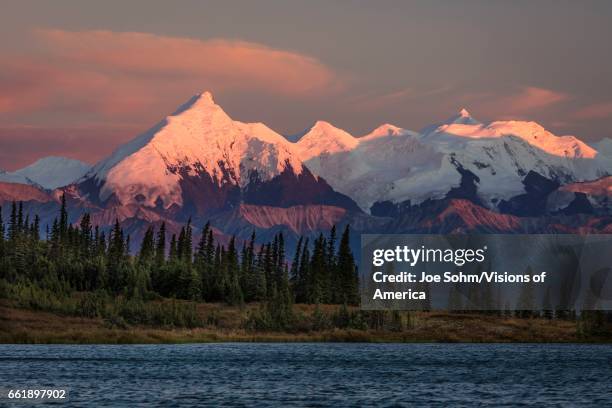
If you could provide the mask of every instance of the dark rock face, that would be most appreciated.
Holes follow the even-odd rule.
[[[370,211],[373,216],[384,217],[390,217],[394,218],[398,216],[400,212],[400,205],[387,200],[380,202],[375,202],[370,209]]]
[[[465,169],[456,162],[457,170],[461,175],[461,181],[459,186],[453,188],[447,193],[446,198],[451,199],[466,199],[482,206],[482,203],[477,193],[478,189],[477,185],[480,181],[479,177],[469,170]]]
[[[586,194],[577,192],[576,191],[574,200],[565,208],[560,211],[560,213],[565,215],[588,214],[594,214],[595,211],[592,205],[588,199]]]
[[[378,217],[388,217],[395,218],[406,212],[410,211],[414,207],[409,199],[400,203],[394,203],[390,201],[375,202],[370,209],[371,215]]]
[[[180,219],[187,219],[191,217],[198,219],[217,212],[234,207],[240,203],[240,188],[236,185],[227,181],[225,177],[220,184],[216,177],[212,177],[206,172],[198,172],[196,176],[189,175],[188,169],[182,169],[181,174],[182,178],[180,182],[180,186],[182,191],[183,205],[178,215]]]
[[[288,207],[297,205],[322,204],[339,207],[356,212],[362,212],[356,203],[350,198],[333,190],[323,178],[317,178],[305,167],[297,176],[291,167],[287,166],[283,172],[268,181],[261,181],[256,172],[251,173],[250,182],[242,193],[242,201],[247,204],[276,206],[281,207]]]
[[[79,195],[86,198],[94,204],[99,205],[103,204],[99,196],[102,183],[94,177],[91,177],[76,185],[76,189],[79,191]]]
[[[534,171],[530,171],[527,175],[523,181],[527,194],[534,196],[546,196],[554,191],[561,185],[556,181],[549,179]]]
[[[559,188],[560,184],[543,176],[536,172],[530,171],[523,181],[526,193],[514,197],[508,200],[502,200],[498,207],[501,213],[511,214],[519,216],[527,216],[531,217],[544,215],[546,211],[546,200],[549,194]]]

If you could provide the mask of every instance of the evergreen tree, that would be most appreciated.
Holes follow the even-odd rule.
[[[191,262],[193,254],[193,230],[191,224],[191,219],[190,217],[185,228],[184,234],[183,245],[180,255],[182,259],[186,262]]]
[[[4,224],[2,216],[2,207],[0,204],[0,259],[4,259],[5,253],[4,247],[5,245],[5,237]],[[1,276],[3,275],[0,273],[0,277]],[[3,271],[1,269],[0,272],[1,272]]]
[[[20,201],[18,207],[17,226],[16,231],[17,229],[17,233],[22,233],[24,229],[24,218],[23,207],[23,203],[24,202]]]
[[[298,285],[299,275],[300,264],[302,249],[303,237],[300,237],[297,244],[295,253],[291,264],[290,275],[290,282],[291,286],[295,289]]]
[[[146,267],[151,265],[155,256],[155,251],[154,232],[153,227],[148,227],[145,233],[142,241],[140,250],[138,254],[138,262],[140,266]]]
[[[350,248],[350,227],[347,225],[342,235],[338,252],[338,261],[339,281],[341,284],[339,290],[340,297],[339,301],[342,303],[354,304],[358,304],[358,277],[354,258]]]
[[[298,274],[295,285],[294,289],[296,301],[298,303],[307,303],[309,298],[308,288],[310,277],[310,267],[311,259],[310,261],[309,241],[307,238],[304,243],[303,249],[301,254],[301,258],[299,263]]]
[[[225,257],[225,251],[218,243],[215,250],[212,272],[210,291],[210,299],[213,301],[222,301],[225,297],[225,290],[227,286],[226,268],[223,260]]]
[[[68,225],[68,217],[65,194],[62,194],[61,199],[60,219],[59,222],[59,231],[60,241],[64,241],[67,237]]]
[[[16,201],[12,201],[11,212],[9,222],[8,236],[9,244],[13,247],[17,239],[18,229],[17,206]]]
[[[118,219],[117,218],[110,236],[107,258],[108,271],[109,275],[109,283],[111,290],[116,292],[122,289],[124,282],[125,272],[126,274],[125,259],[126,255],[125,246],[124,235]]]
[[[92,232],[91,219],[89,214],[85,213],[82,218],[80,224],[80,246],[81,254],[86,257],[89,256],[89,252],[91,247],[93,237],[92,236]]]
[[[243,294],[239,282],[239,271],[238,258],[235,245],[235,237],[232,235],[227,252],[222,262],[223,264],[222,268],[226,271],[227,280],[226,293],[226,301],[230,304],[241,304],[243,301]]]
[[[38,214],[36,214],[32,226],[31,230],[32,238],[37,242],[40,238],[40,218]],[[2,223],[1,218],[0,216],[0,224]],[[0,233],[1,235],[1,230]]]
[[[155,256],[156,260],[156,263],[158,267],[162,265],[165,261],[166,241],[166,229],[165,222],[163,222],[160,227],[159,231],[158,231]]]
[[[321,233],[314,243],[310,269],[306,286],[307,296],[308,303],[316,304],[317,303],[326,303],[328,300],[326,295],[328,291],[327,268],[326,256],[325,256],[327,247],[325,239]]]
[[[264,246],[261,246],[257,256],[254,262],[253,271],[253,280],[254,284],[253,293],[253,300],[258,302],[267,298],[267,285],[264,261]]]
[[[208,243],[208,232],[210,225],[208,222],[203,229],[196,251],[194,258],[194,267],[199,276],[201,292],[201,296],[205,301],[208,297],[209,293],[208,289],[209,285],[208,266],[206,256],[206,250]]]
[[[176,236],[175,234],[172,234],[171,238],[169,254],[169,259],[170,261],[174,261],[179,258],[178,257],[177,241]]]

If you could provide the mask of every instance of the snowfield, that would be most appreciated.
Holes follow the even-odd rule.
[[[531,170],[564,183],[597,179],[612,173],[612,160],[600,154],[594,149],[573,136],[555,136],[535,122],[511,121],[497,121],[484,125],[472,117],[464,108],[460,113],[441,124],[429,126],[420,133],[404,130],[392,125],[383,125],[368,135],[353,140],[357,143],[347,143],[346,136],[338,131],[327,135],[342,134],[342,145],[354,147],[339,149],[334,153],[325,151],[313,156],[309,148],[309,154],[302,157],[305,163],[313,172],[326,179],[334,189],[351,197],[367,212],[376,201],[402,202],[408,200],[415,204],[430,198],[441,198],[452,188],[459,186],[462,179],[457,167],[473,172],[479,179],[478,192],[485,205],[493,207],[501,199],[506,199],[524,192],[523,178]],[[302,144],[303,137],[296,144]]]

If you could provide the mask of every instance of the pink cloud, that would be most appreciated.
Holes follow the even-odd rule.
[[[521,91],[501,102],[507,104],[508,110],[515,113],[526,113],[548,107],[564,101],[568,99],[567,95],[563,93],[547,89],[535,87],[524,87]]]
[[[294,52],[276,49],[252,42],[222,39],[204,40],[162,36],[148,33],[99,31],[72,32],[60,30],[37,30],[36,35],[44,44],[47,51],[67,62],[84,64],[98,71],[114,72],[129,75],[166,77],[167,79],[189,77],[203,79],[223,88],[232,87],[258,89],[292,95],[301,95],[325,91],[337,85],[338,79],[333,71],[314,58]]]
[[[529,117],[534,114],[542,111],[569,99],[568,95],[552,90],[543,88],[528,86],[520,89],[519,91],[507,96],[498,97],[494,97],[486,101],[487,109],[491,111],[496,111],[498,116],[523,117]]]
[[[469,106],[473,111],[495,119],[519,119],[532,120],[536,116],[546,111],[565,101],[569,100],[569,96],[564,93],[548,89],[530,86],[526,86],[512,93],[500,96],[498,93],[482,92],[469,94],[462,96],[460,104]]]
[[[39,49],[35,55],[5,55],[0,58],[0,113],[64,112],[71,113],[84,113],[106,117],[125,116],[149,112],[154,104],[174,99],[179,102],[187,96],[204,89],[210,89],[216,92],[259,92],[291,98],[309,97],[334,92],[342,87],[342,82],[335,72],[314,58],[294,52],[277,49],[250,42],[219,39],[203,40],[163,36],[145,33],[98,31],[73,32],[58,30],[36,30],[33,37]]]
[[[612,117],[612,102],[606,102],[604,103],[593,104],[582,108],[576,111],[573,116],[577,119],[602,119]]]

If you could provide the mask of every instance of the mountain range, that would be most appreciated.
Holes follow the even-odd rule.
[[[167,117],[93,166],[71,159],[48,157],[16,172],[0,172],[0,204],[6,208],[12,200],[23,201],[27,211],[39,213],[43,226],[52,222],[62,194],[66,195],[71,222],[77,222],[83,213],[90,212],[94,223],[107,228],[118,219],[136,244],[147,226],[165,223],[172,233],[190,219],[197,230],[210,220],[218,236],[247,238],[254,230],[262,241],[280,231],[285,231],[289,245],[300,235],[317,234],[335,224],[350,224],[355,234],[368,232],[443,233],[483,232],[514,233],[612,233],[612,216],[609,197],[612,193],[612,141],[605,139],[592,147],[573,136],[556,136],[535,122],[509,121],[480,122],[464,109],[446,121],[413,131],[385,123],[368,134],[357,137],[322,120],[300,134],[287,138],[261,123],[244,123],[231,119],[207,91],[196,95]]]

